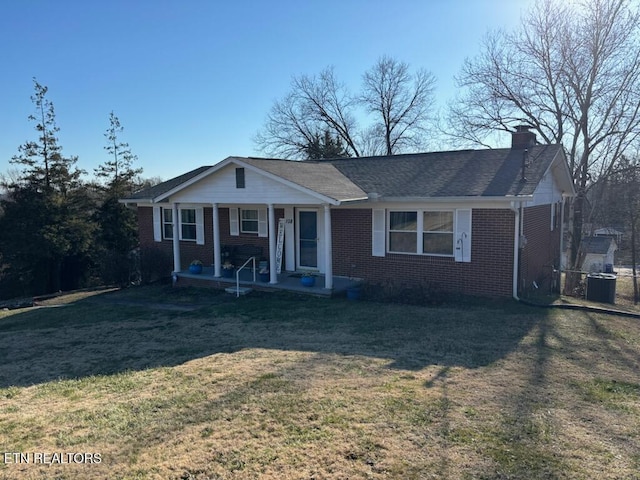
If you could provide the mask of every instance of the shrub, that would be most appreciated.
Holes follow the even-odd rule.
[[[438,284],[433,282],[422,282],[418,284],[409,284],[393,279],[389,279],[381,283],[375,284],[365,284],[363,287],[363,299],[388,303],[395,303],[415,305],[441,305],[446,299],[446,294]]]
[[[100,259],[98,263],[99,276],[103,284],[109,285],[128,286],[132,281],[132,279],[135,275],[135,271],[140,268],[136,259],[138,255],[133,253],[127,254],[114,251],[105,251],[100,255]]]
[[[170,254],[163,250],[157,247],[147,247],[140,247],[140,281],[144,284],[154,283],[159,281],[166,280],[170,277],[172,270],[172,259]]]

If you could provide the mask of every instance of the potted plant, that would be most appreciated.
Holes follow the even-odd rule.
[[[193,274],[198,274],[202,273],[203,265],[202,261],[201,261],[197,259],[192,261],[189,267],[189,272]]]
[[[347,299],[352,300],[359,300],[361,296],[362,288],[362,284],[358,282],[356,284],[356,279],[354,276],[354,271],[356,267],[355,263],[351,263],[351,269],[349,277],[349,282],[354,282],[353,285],[349,286],[346,291],[346,295]]]
[[[226,261],[222,266],[222,276],[225,278],[231,278],[233,277],[234,269],[234,265],[232,264],[228,261]]]
[[[266,267],[261,267],[258,273],[259,279],[262,282],[269,282],[270,280],[270,273],[268,268]]]
[[[310,287],[314,286],[315,282],[315,277],[312,272],[304,272],[301,277],[301,284],[306,287]]]
[[[347,299],[352,300],[359,300],[361,296],[362,288],[361,290],[361,285],[357,284],[359,285],[354,285],[347,288],[346,293]]]

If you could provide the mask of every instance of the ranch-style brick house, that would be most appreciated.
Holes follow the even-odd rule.
[[[560,265],[564,204],[575,192],[562,145],[537,145],[535,134],[520,126],[512,135],[512,148],[455,151],[307,161],[230,157],[212,166],[201,167],[121,200],[137,208],[140,245],[164,249],[174,257],[174,277],[185,273],[194,258],[213,268],[205,277],[217,283],[222,277],[222,266],[231,249],[252,246],[269,265],[269,284],[275,287],[285,275],[311,270],[318,273],[326,290],[331,291],[337,278],[357,278],[376,285],[391,281],[409,284],[437,284],[443,291],[472,295],[516,298],[531,288],[549,288]],[[285,231],[278,245],[278,229]]]

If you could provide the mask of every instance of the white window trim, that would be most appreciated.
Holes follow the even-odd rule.
[[[239,210],[240,233],[247,234],[253,234],[257,235],[260,229],[259,220],[260,215],[259,213],[259,209],[245,208]],[[244,220],[249,221],[256,223],[256,230],[245,230],[243,224]],[[256,216],[255,220],[253,219],[243,219],[242,213],[246,211],[251,211],[256,212]]]
[[[386,239],[387,251],[388,253],[409,255],[417,255],[421,248],[422,241],[421,236],[417,234],[420,230],[420,226],[422,222],[420,218],[420,212],[413,209],[388,209],[386,219],[387,219],[386,230]],[[415,233],[418,238],[416,242],[416,252],[408,252],[394,251],[390,250],[391,242],[391,233]],[[416,213],[416,230],[391,230],[391,213],[403,213],[405,212],[410,213]]]
[[[198,228],[197,213],[197,208],[190,208],[186,207],[184,208],[179,208],[178,214],[179,220],[179,236],[181,241],[190,242],[197,242],[198,235],[197,232]],[[183,225],[191,225],[195,226],[196,232],[195,238],[184,238],[183,235],[183,228],[182,230]],[[182,211],[193,210],[195,219],[194,217],[195,222],[191,223],[183,222],[182,219]]]
[[[386,217],[387,222],[386,229],[386,235],[387,253],[401,255],[416,255],[434,257],[455,258],[455,209],[408,209],[388,209]],[[452,234],[452,254],[423,253],[424,212],[452,212],[454,216],[454,230]],[[416,212],[417,216],[416,237],[416,252],[405,252],[393,251],[389,249],[390,243],[391,224],[390,219],[392,212]]]
[[[420,241],[422,244],[420,251],[422,255],[444,257],[455,257],[455,218],[456,212],[452,209],[424,209],[419,212],[422,224],[420,239]],[[423,252],[424,248],[424,233],[430,234],[429,233],[451,234],[452,239],[452,243],[451,254],[445,254],[427,253]],[[424,230],[424,212],[448,212],[452,214],[452,231],[428,231]]]
[[[187,206],[178,208],[178,221],[179,241],[195,242],[200,245],[205,245],[204,218],[204,212],[203,207],[195,206]],[[153,206],[153,223],[154,241],[161,242],[166,240],[173,241],[173,226],[175,221],[172,208],[165,206]],[[182,238],[182,210],[195,210],[196,239],[186,239]],[[164,211],[170,212],[172,222],[165,221]],[[171,236],[165,236],[165,226],[171,225]]]
[[[161,227],[161,235],[163,240],[172,240],[173,238],[173,228],[169,229],[172,233],[170,237],[165,235],[166,230],[165,229],[165,225],[173,225],[173,210],[169,208],[162,207],[160,211],[161,215],[161,221],[160,219]],[[168,212],[166,211],[170,212],[172,219],[172,221],[170,222],[165,221],[165,212]]]

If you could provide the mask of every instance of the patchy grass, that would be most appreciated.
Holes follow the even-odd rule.
[[[580,312],[528,308],[510,303],[427,308],[257,293],[240,299],[207,290],[149,287],[76,298],[64,307],[0,312],[0,479],[252,479],[256,478],[377,479],[395,478],[480,479],[635,479],[640,468],[640,323],[633,319]],[[40,453],[100,453],[100,463],[46,465],[14,462],[13,453]]]

